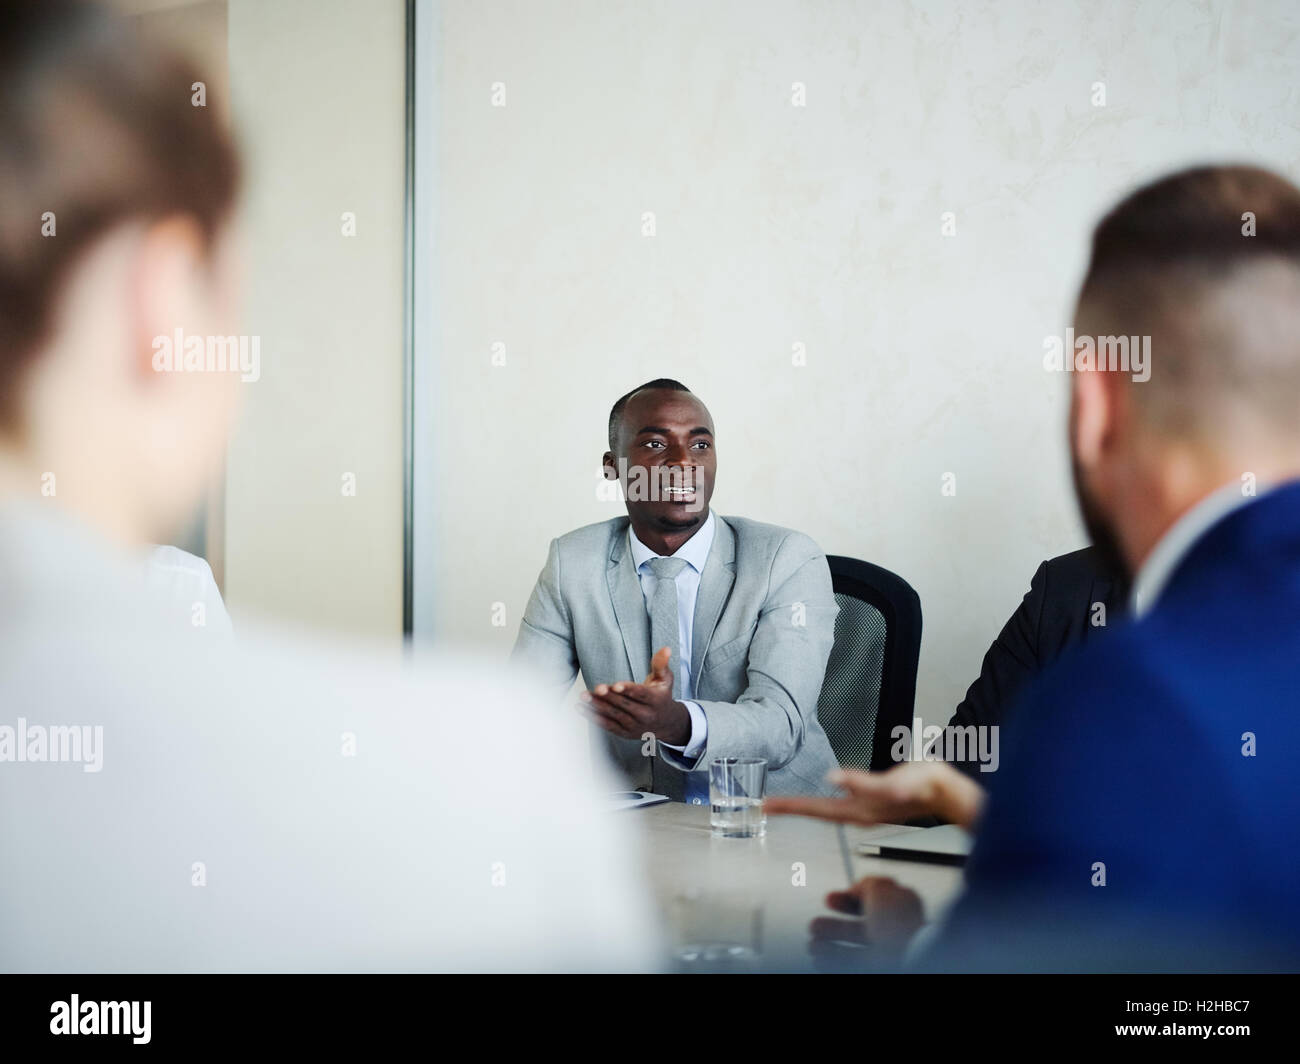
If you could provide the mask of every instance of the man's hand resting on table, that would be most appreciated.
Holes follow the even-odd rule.
[[[642,684],[622,682],[596,685],[590,692],[583,692],[580,696],[590,718],[604,729],[621,738],[639,740],[648,732],[657,740],[675,746],[684,746],[691,736],[691,717],[686,705],[673,699],[673,675],[668,665],[671,652],[666,645],[657,651],[652,660],[650,673]]]
[[[883,823],[901,823],[911,818],[933,815],[972,831],[984,806],[985,792],[979,785],[945,762],[918,761],[902,763],[883,772],[868,773],[857,769],[842,768],[828,775],[828,781],[847,791],[846,795],[834,798],[804,797],[776,797],[767,799],[763,807],[769,815],[796,815],[867,826]]]
[[[852,946],[871,946],[875,957],[880,960],[901,956],[914,935],[924,924],[923,906],[919,895],[888,877],[868,876],[854,884],[850,890],[830,892],[825,901],[829,909],[853,918],[817,917],[810,926],[810,950],[815,958],[842,958],[841,947],[845,944]]]

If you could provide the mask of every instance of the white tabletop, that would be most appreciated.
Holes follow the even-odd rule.
[[[681,945],[683,922],[697,921],[729,923],[736,912],[760,914],[760,966],[782,970],[819,967],[808,954],[809,926],[815,918],[836,916],[823,905],[826,893],[847,888],[844,864],[834,824],[800,817],[769,817],[764,839],[725,839],[712,835],[708,807],[673,802],[619,814],[638,820],[646,832],[650,874],[671,946]],[[845,827],[855,879],[873,875],[889,877],[920,896],[927,923],[941,917],[957,896],[962,881],[959,867],[904,860],[860,857],[853,852],[857,843],[880,836],[922,829],[883,825],[871,828]],[[683,915],[693,905],[696,916]]]

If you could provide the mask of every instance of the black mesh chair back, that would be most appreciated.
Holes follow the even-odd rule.
[[[921,609],[918,594],[897,574],[866,561],[840,556],[827,556],[835,597],[840,609],[835,626],[835,639],[818,705],[818,718],[841,765],[880,771],[890,766],[891,731],[899,725],[912,725],[921,631]]]

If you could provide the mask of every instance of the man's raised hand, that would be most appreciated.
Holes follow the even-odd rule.
[[[639,740],[648,733],[660,741],[676,746],[683,746],[690,739],[691,721],[686,706],[673,698],[673,675],[669,665],[671,650],[666,646],[660,648],[652,657],[650,673],[642,684],[622,682],[596,685],[591,691],[579,695],[591,720],[618,737]]]

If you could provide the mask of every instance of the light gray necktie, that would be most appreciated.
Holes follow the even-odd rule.
[[[683,559],[671,557],[657,557],[650,560],[649,565],[657,581],[650,605],[651,637],[650,651],[652,656],[660,647],[667,646],[671,649],[670,666],[674,678],[673,697],[679,701],[683,698],[682,671],[683,666],[679,635],[678,599],[675,579],[685,569],[687,562]]]

